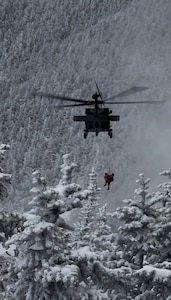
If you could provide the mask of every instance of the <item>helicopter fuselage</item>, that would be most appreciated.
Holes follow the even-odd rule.
[[[116,115],[116,116],[109,115],[113,112],[108,108],[97,108],[97,110],[96,107],[92,109],[86,109],[86,112],[85,110],[86,115],[82,116],[74,116],[73,120],[76,121],[80,121],[85,122],[84,137],[85,139],[89,131],[90,132],[95,132],[97,137],[99,132],[108,132],[109,135],[112,139],[112,129],[110,123],[110,121],[119,121],[120,117]]]

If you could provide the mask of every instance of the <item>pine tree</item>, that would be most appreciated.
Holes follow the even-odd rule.
[[[164,212],[168,204],[163,206],[164,194],[157,192],[152,194],[148,193],[148,187],[149,179],[145,180],[143,174],[140,174],[139,178],[137,181],[139,188],[135,190],[137,197],[133,200],[126,200],[128,207],[119,208],[116,215],[119,219],[124,221],[124,223],[119,229],[118,251],[120,250],[124,265],[128,264],[130,268],[130,273],[127,274],[127,285],[129,282],[129,296],[137,300],[144,299],[169,299],[170,291],[170,280],[171,276],[170,265],[167,265],[168,261],[162,263],[164,255],[169,253],[170,249],[169,238],[166,233],[170,227],[166,222],[166,216]],[[162,250],[165,252],[160,256]],[[165,249],[160,247],[165,245]],[[169,261],[168,256],[165,256]],[[165,242],[163,245],[161,241]]]
[[[61,166],[62,179],[60,181],[61,184],[64,185],[71,183],[72,175],[71,177],[73,169],[76,168],[77,165],[76,164],[71,162],[70,154],[66,154],[64,155],[63,156],[63,164]]]
[[[114,299],[111,292],[113,289],[113,278],[118,278],[118,274],[111,267],[112,263],[111,261],[111,257],[115,248],[114,242],[115,240],[115,236],[112,232],[111,227],[107,223],[109,215],[107,212],[107,204],[97,210],[99,203],[100,198],[99,195],[100,190],[97,186],[96,175],[94,167],[89,175],[89,183],[88,188],[93,193],[89,195],[88,199],[82,202],[83,206],[80,213],[79,217],[80,221],[75,225],[75,251],[80,268],[82,277],[87,284],[87,289],[91,295],[91,291],[93,291],[94,298],[99,292],[102,298],[96,298],[99,299],[106,299],[102,297],[106,297],[108,299]],[[120,289],[123,290],[123,284]]]
[[[4,253],[0,256],[0,295],[0,299],[6,300],[13,299],[13,294],[15,290],[15,283],[16,277],[12,270],[13,270],[15,261],[15,258]],[[13,275],[13,276],[10,275],[14,274]]]
[[[150,203],[151,209],[153,205],[154,206],[157,213],[153,224],[150,226],[154,240],[154,248],[153,255],[152,255],[148,257],[148,261],[149,263],[154,265],[164,261],[165,260],[169,260],[170,258],[170,241],[169,237],[170,229],[170,215],[171,211],[170,196],[170,190],[171,182],[169,181],[158,185],[159,188],[162,189],[152,194],[152,198]],[[170,180],[170,170],[167,171],[161,172],[160,175],[168,176]]]
[[[159,265],[157,264],[156,266],[150,265],[145,265],[142,269],[135,271],[132,275],[132,277],[134,281],[134,288],[135,286],[135,282],[137,282],[137,278],[139,283],[138,287],[136,291],[137,296],[136,297],[134,293],[134,299],[137,300],[149,300],[147,299],[154,300],[158,299],[165,300],[170,300],[171,290],[170,282],[171,278],[171,273],[170,266],[168,265]]]
[[[71,235],[71,231],[64,217],[66,211],[70,211],[74,208],[80,207],[81,201],[91,195],[90,191],[82,191],[80,186],[73,183],[69,183],[71,180],[71,172],[73,165],[69,159],[69,155],[65,155],[63,164],[61,168],[62,172],[62,177],[58,185],[54,188],[47,187],[45,179],[38,170],[33,172],[33,187],[31,191],[33,194],[33,198],[30,202],[31,210],[25,214],[27,220],[24,224],[24,231],[13,236],[7,244],[15,244],[19,250],[19,254],[16,260],[15,271],[18,277],[16,284],[16,290],[14,296],[16,300],[29,300],[36,299],[40,300],[67,299],[88,299],[88,295],[94,292],[94,289],[87,284],[92,272],[93,266],[88,257],[93,257],[93,253],[87,250],[81,254],[82,259],[78,258],[77,254],[72,250]],[[99,295],[105,294],[98,289]],[[87,285],[89,288],[87,291]]]
[[[11,175],[9,174],[5,174],[3,169],[4,168],[0,167],[0,199],[1,201],[5,199],[8,195],[8,186],[11,182]],[[0,144],[0,164],[1,164],[5,157],[5,155],[6,151],[10,149],[10,146],[6,144]]]
[[[138,268],[142,268],[146,263],[146,259],[155,251],[155,239],[152,234],[152,229],[155,223],[158,216],[158,213],[154,206],[158,201],[153,195],[148,192],[148,184],[150,181],[150,179],[145,179],[144,174],[140,174],[138,180],[136,181],[139,186],[135,191],[136,196],[134,200],[130,199],[124,201],[128,205],[117,209],[116,217],[121,220],[125,223],[119,227],[119,237],[118,244],[122,250],[123,257],[127,263],[134,269]]]
[[[4,242],[2,243],[4,244],[6,240],[14,234],[17,230],[21,230],[23,221],[22,215],[16,212],[7,212],[3,210],[0,210],[0,242]],[[1,166],[0,169],[0,200],[3,201],[8,195],[8,189],[11,182],[11,175],[9,174],[4,173],[4,171]],[[10,146],[6,144],[0,144],[0,164],[4,160],[6,152],[6,151],[10,149]]]
[[[8,212],[1,210],[0,213],[0,242],[3,242],[3,244],[14,234],[18,232],[23,230],[23,226],[24,218],[22,214],[14,211],[15,212]]]
[[[171,256],[171,245],[170,241],[171,221],[171,204],[170,200],[171,182],[171,170],[166,170],[168,171],[161,172],[160,175],[168,177],[168,181],[161,184],[158,187],[162,189],[162,190],[155,193],[155,197],[160,204],[157,208],[158,210],[158,216],[154,225],[152,229],[153,235],[156,239],[156,243],[155,252],[149,261],[152,265],[146,265],[141,269],[135,272],[134,276],[140,280],[141,284],[141,293],[134,299],[153,299],[151,300],[160,299],[170,299],[171,289],[170,285],[171,275],[171,266],[170,262]]]
[[[97,207],[99,204],[99,196],[100,190],[97,186],[97,181],[96,179],[97,175],[95,172],[94,168],[92,168],[92,171],[89,175],[89,183],[88,188],[84,192],[88,194],[88,195],[87,199],[82,202],[82,207],[79,216],[79,222],[76,223],[75,226],[76,248],[78,249],[82,246],[88,245],[90,241],[90,237],[93,231],[96,227],[96,213]]]
[[[96,265],[97,269],[97,274],[102,277],[106,287],[109,289],[112,299],[133,299],[137,294],[141,294],[144,285],[140,283],[138,276],[133,277],[136,271],[143,268],[148,262],[147,262],[156,251],[156,239],[153,235],[153,231],[158,215],[155,205],[159,200],[148,192],[148,184],[151,179],[145,179],[143,174],[140,174],[137,183],[139,186],[135,191],[135,196],[134,200],[130,199],[123,201],[128,205],[123,207],[118,208],[114,216],[124,223],[119,227],[119,231],[116,246],[113,257],[114,260],[111,265],[112,269],[107,269],[99,264]],[[116,279],[112,289],[112,277]]]
[[[5,253],[1,258],[0,279],[1,284],[0,287],[0,297],[3,297],[4,300],[6,296],[7,297],[9,298],[12,294],[13,286],[14,280],[9,281],[9,273],[14,264],[14,259],[9,252],[9,249],[6,249],[6,253],[5,250],[5,242],[14,234],[19,231],[22,231],[23,227],[24,218],[23,218],[22,214],[19,213],[14,211],[15,212],[8,212],[1,209],[0,212],[0,242],[1,242],[4,249],[4,253]],[[11,175],[9,174],[5,174],[2,168],[0,166],[0,200],[4,200],[8,195],[8,188],[11,182]],[[10,145],[1,144],[0,147],[0,164],[4,159],[6,151],[10,149]],[[10,285],[10,291],[5,291],[6,289],[6,285]],[[14,248],[15,255],[17,253]]]
[[[25,220],[24,216],[20,213],[13,211],[15,212],[6,212],[1,210],[0,213],[0,240],[2,244],[4,250],[4,254],[1,258],[0,279],[1,284],[0,293],[0,299],[12,299],[12,296],[14,292],[15,281],[16,279],[16,275],[13,271],[14,268],[15,258],[18,254],[18,249],[12,245],[12,252],[11,250],[8,246],[7,244],[12,235],[16,234],[18,232],[22,232],[23,228],[24,230],[23,224]]]
[[[162,196],[163,194],[163,206],[166,206],[168,204],[169,207],[171,200],[171,169],[169,170],[167,170],[160,173],[161,176],[167,176],[169,180],[168,182],[165,182],[159,185],[159,187],[163,189]]]
[[[154,257],[155,258],[153,263],[161,263],[165,261],[170,261],[171,255],[170,230],[171,232],[171,201],[170,197],[171,187],[171,170],[166,170],[168,171],[161,172],[160,175],[165,176],[167,176],[169,180],[159,185],[160,191],[156,192],[155,197],[159,200],[160,206],[158,206],[158,213],[159,211],[158,217],[156,220],[155,227],[153,231],[157,241],[157,249],[156,253]]]
[[[92,232],[90,240],[91,241],[92,249],[98,253],[99,253],[99,260],[103,262],[106,266],[109,264],[111,264],[110,257],[112,255],[115,248],[114,241],[115,243],[115,235],[112,231],[111,227],[108,225],[109,213],[107,213],[107,204],[103,205],[105,206],[99,208],[98,212],[96,214],[96,227],[94,231]]]

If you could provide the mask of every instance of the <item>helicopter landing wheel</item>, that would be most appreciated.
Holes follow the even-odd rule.
[[[112,138],[113,136],[112,130],[111,129],[108,133],[109,137]]]
[[[88,134],[88,132],[86,131],[84,131],[84,138],[85,140]]]

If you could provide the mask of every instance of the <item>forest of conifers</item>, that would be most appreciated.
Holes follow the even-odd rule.
[[[100,0],[48,0],[0,0],[0,241],[1,245],[0,252],[1,269],[0,274],[0,300],[68,300],[82,299],[141,300],[171,299],[170,282],[171,277],[170,256],[170,196],[171,182],[170,130],[171,110],[170,99],[171,89],[170,80],[171,76],[170,55],[171,42],[169,30],[170,26],[171,4],[170,0],[112,0],[106,3]],[[106,133],[100,133],[97,137],[91,132],[86,139],[83,138],[84,124],[73,122],[73,115],[85,115],[85,107],[60,109],[63,102],[46,98],[35,96],[35,91],[49,93],[90,100],[96,89],[97,82],[104,100],[134,86],[142,86],[148,88],[140,93],[124,98],[125,101],[160,101],[164,103],[155,105],[109,105],[115,115],[120,115],[120,121],[112,123],[113,135],[111,140]],[[115,178],[109,191],[104,186],[104,172],[114,172]]]

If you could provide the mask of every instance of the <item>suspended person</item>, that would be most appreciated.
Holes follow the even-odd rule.
[[[109,174],[107,173],[105,173],[104,176],[105,183],[104,186],[106,186],[109,178]]]
[[[113,180],[114,182],[114,173],[111,174],[111,175],[107,173],[105,173],[104,178],[105,182],[104,186],[108,185],[107,186],[109,191],[110,187],[110,184]]]

